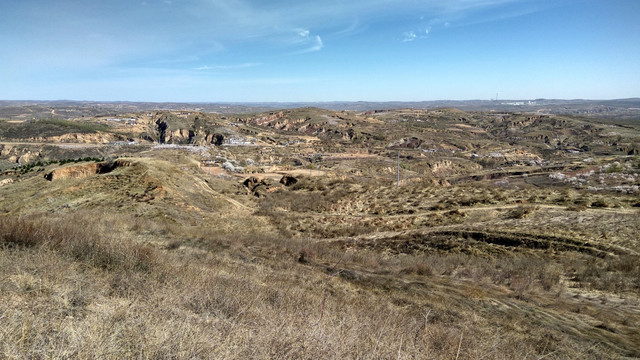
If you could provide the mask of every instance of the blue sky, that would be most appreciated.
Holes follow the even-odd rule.
[[[498,93],[500,99],[566,98],[608,99],[640,96],[640,0],[421,0],[328,0],[320,1],[294,0],[1,0],[0,5],[0,99],[221,102],[300,101],[397,101],[491,99]]]

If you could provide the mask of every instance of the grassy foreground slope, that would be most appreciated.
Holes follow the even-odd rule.
[[[612,196],[532,186],[523,190],[481,185],[447,187],[432,181],[413,181],[397,189],[388,182],[372,182],[365,177],[327,176],[323,178],[298,176],[298,183],[286,187],[274,184],[258,198],[242,185],[243,178],[212,174],[200,168],[197,155],[183,150],[153,149],[97,167],[88,163],[43,166],[43,172],[31,171],[0,189],[0,355],[5,358],[366,358],[497,359],[640,358],[640,257],[638,253],[639,214],[633,196]],[[42,175],[57,170],[51,181]]]

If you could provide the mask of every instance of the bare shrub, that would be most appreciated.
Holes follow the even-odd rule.
[[[546,264],[541,274],[539,274],[539,279],[543,289],[547,291],[551,290],[560,283],[561,278],[563,274],[563,270],[559,265],[555,264]]]
[[[43,222],[36,220],[28,220],[19,218],[7,217],[0,217],[0,244],[9,247],[17,246],[22,247],[31,247],[41,245],[50,242],[60,236],[51,227],[43,227]]]
[[[508,213],[508,217],[512,219],[523,219],[529,216],[539,209],[538,208],[537,206],[527,205],[520,205],[512,210]]]
[[[11,218],[5,217],[0,220],[0,243],[6,246],[40,247],[58,252],[73,259],[85,262],[95,267],[112,270],[123,269],[141,271],[149,271],[155,262],[155,254],[147,247],[109,237],[104,234],[98,234],[87,227],[81,227],[63,223],[59,223],[39,217],[29,218]]]
[[[417,261],[412,264],[406,266],[399,272],[406,274],[414,274],[422,276],[433,276],[434,272],[430,265],[429,265],[425,259],[421,261]]]
[[[613,205],[610,200],[600,197],[591,203],[591,207],[606,208],[612,207]]]

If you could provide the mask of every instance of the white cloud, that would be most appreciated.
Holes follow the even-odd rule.
[[[413,41],[417,38],[417,36],[414,31],[410,31],[403,33],[403,35],[404,37],[402,41],[404,42],[408,42]]]
[[[310,42],[310,46],[305,49],[298,51],[293,54],[296,54],[307,53],[320,51],[324,46],[324,44],[320,36],[316,35],[314,39]]]
[[[304,38],[308,38],[310,34],[310,31],[305,29],[301,29],[303,30],[299,30],[298,33],[299,36]]]
[[[403,37],[402,42],[409,42],[420,39],[424,39],[428,37],[431,32],[431,27],[427,27],[426,29],[417,31],[408,31],[403,33]]]
[[[451,23],[460,27],[472,21],[491,21],[505,15],[505,11],[479,11],[515,2],[529,3],[528,0],[376,0],[359,1],[327,0],[321,2],[306,0],[293,1],[275,0],[267,2],[259,0],[137,0],[133,2],[115,1],[105,6],[92,2],[63,1],[59,2],[43,2],[41,7],[19,6],[16,11],[0,13],[0,33],[10,40],[2,42],[7,54],[13,54],[0,59],[0,65],[25,73],[56,68],[72,69],[156,65],[160,63],[178,62],[186,54],[202,61],[213,58],[211,54],[259,47],[265,52],[291,54],[320,51],[333,40],[362,33],[376,26],[381,19],[389,17],[405,19],[412,15],[416,22],[403,29],[388,29],[399,36],[401,41],[413,41],[431,35],[431,25],[434,31]],[[192,68],[203,63],[193,59],[191,64],[183,66]],[[10,33],[9,28],[20,28],[24,31]],[[96,39],[95,31],[101,31],[103,39]]]
[[[318,34],[315,38],[315,43],[310,49],[310,51],[317,51],[321,50],[324,46],[323,42],[320,36]]]
[[[300,49],[295,51],[289,54],[299,54],[304,53],[315,52],[321,50],[324,46],[323,40],[319,35],[313,34],[310,30],[302,28],[292,29],[293,36],[289,32],[289,36],[282,40],[284,41],[276,41],[285,46],[297,47]]]
[[[447,21],[469,16],[477,11],[524,0],[430,0],[426,1],[406,0],[374,0],[360,1],[326,0],[321,2],[306,0],[293,1],[275,0],[266,2],[262,0],[191,0],[183,2],[185,14],[202,20],[193,24],[207,24],[205,30],[222,42],[229,43],[244,41],[281,46],[299,47],[311,41],[315,44],[308,48],[318,49],[322,48],[316,38],[318,33],[324,34],[322,40],[326,43],[335,38],[354,35],[375,24],[381,18],[391,16],[410,16],[417,13],[421,15],[415,18],[418,23],[413,30],[417,37],[426,35],[425,25],[438,25],[427,23],[431,19],[443,17]],[[411,37],[403,37],[406,41],[410,41]]]
[[[330,34],[331,37],[336,38],[340,38],[350,36],[361,32],[365,29],[364,28],[360,22],[361,21],[355,20],[349,24],[349,25]]]

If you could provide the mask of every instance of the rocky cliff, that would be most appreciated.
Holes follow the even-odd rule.
[[[85,164],[81,165],[74,165],[56,169],[44,175],[45,179],[51,181],[70,178],[83,178],[98,174],[108,173],[119,167],[125,167],[133,165],[132,161],[124,160],[115,160],[115,161]]]

